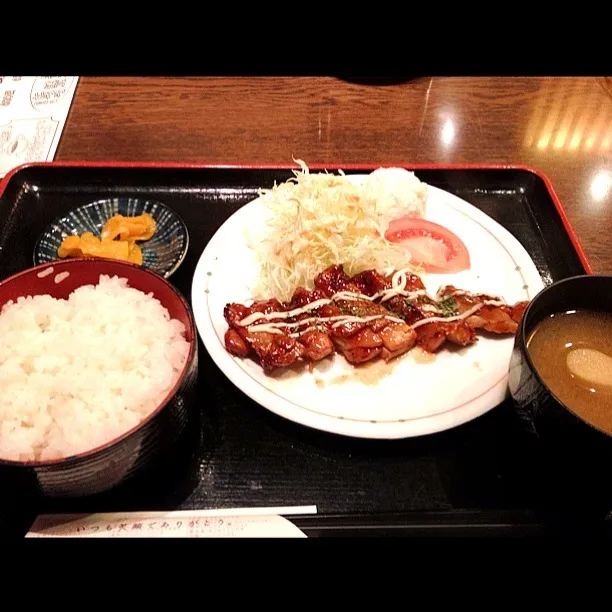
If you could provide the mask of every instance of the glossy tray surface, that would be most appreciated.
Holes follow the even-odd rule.
[[[13,497],[9,507],[0,508],[0,531],[22,536],[35,514],[47,512],[186,509],[223,507],[317,505],[318,515],[294,520],[312,535],[365,532],[383,526],[391,532],[425,532],[445,526],[453,532],[540,530],[526,473],[529,469],[521,447],[521,431],[508,402],[473,421],[452,430],[420,438],[385,441],[347,438],[313,430],[278,417],[246,397],[225,378],[201,346],[198,394],[201,415],[175,453],[149,474],[111,493],[87,500],[46,502]],[[178,212],[188,226],[191,241],[185,260],[170,280],[189,298],[193,272],[204,247],[221,224],[236,210],[256,197],[258,189],[291,177],[290,167],[208,167],[204,166],[52,163],[22,167],[5,179],[0,197],[0,280],[32,264],[32,252],[37,239],[50,220],[88,202],[107,197],[142,197],[160,200]],[[421,180],[452,193],[476,206],[510,231],[529,252],[546,284],[558,279],[591,271],[547,178],[523,167],[411,167]],[[376,167],[341,167],[347,173],[365,173]]]

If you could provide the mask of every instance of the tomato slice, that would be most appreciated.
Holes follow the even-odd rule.
[[[386,239],[395,243],[402,243],[410,251],[412,260],[422,266],[426,272],[443,273],[453,273],[468,269],[471,265],[469,251],[463,242],[453,233],[443,226],[425,219],[409,216],[404,216],[391,222],[385,234]]]

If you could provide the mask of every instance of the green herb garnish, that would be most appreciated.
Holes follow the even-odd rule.
[[[438,302],[437,301],[437,306],[444,316],[447,317],[456,316],[458,313],[458,304],[456,299],[452,296],[449,296]]]

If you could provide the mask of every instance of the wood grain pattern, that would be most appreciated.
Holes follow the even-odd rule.
[[[56,156],[57,160],[158,161],[208,163],[290,163],[293,157],[312,163],[495,163],[527,164],[544,172],[552,182],[595,272],[612,274],[612,252],[609,235],[612,228],[612,92],[611,77],[549,78],[531,77],[419,78],[388,86],[371,86],[325,77],[81,77]]]

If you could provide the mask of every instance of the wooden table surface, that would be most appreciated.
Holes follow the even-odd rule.
[[[338,165],[353,163],[398,164],[429,163],[496,163],[525,164],[541,170],[550,178],[595,272],[612,275],[612,78],[584,77],[501,77],[418,78],[389,85],[370,85],[326,77],[81,77],[55,160],[178,162],[203,163],[291,163],[293,157],[303,159],[307,164],[326,163]]]

